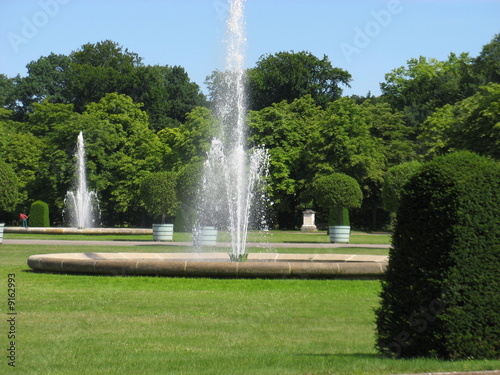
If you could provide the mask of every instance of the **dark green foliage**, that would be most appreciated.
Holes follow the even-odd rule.
[[[396,212],[399,206],[401,195],[402,195],[404,186],[412,176],[416,174],[422,164],[416,161],[411,161],[400,164],[390,168],[386,173],[384,177],[384,181],[382,189],[382,195],[384,207],[388,212]]]
[[[0,210],[5,211],[13,211],[20,200],[19,187],[19,182],[17,176],[13,170],[10,165],[0,160]]]
[[[500,279],[499,275],[500,229],[500,165],[496,162],[469,152],[461,152],[436,158],[424,166],[407,184],[399,207],[388,269],[382,282],[381,305],[377,310],[377,347],[380,352],[398,357],[435,356],[450,359],[485,358],[499,358],[500,334]]]
[[[290,103],[297,99],[310,94],[317,105],[324,106],[341,97],[342,90],[340,85],[350,86],[351,76],[348,72],[333,66],[326,55],[321,59],[306,51],[296,52],[291,52],[279,52],[273,55],[268,54],[261,57],[256,66],[248,71],[249,100],[251,109],[259,110],[284,100]]]
[[[349,210],[345,207],[337,206],[329,210],[329,217],[328,221],[329,225],[334,226],[350,226]]]
[[[30,209],[29,222],[29,226],[36,227],[50,227],[49,210],[49,206],[45,202],[41,201],[36,201],[31,205]]]
[[[155,218],[160,217],[161,219],[161,223],[165,223],[166,216],[174,216],[178,205],[176,190],[177,178],[177,174],[173,172],[159,172],[147,174],[141,181],[140,186],[140,192],[141,198],[147,211]]]
[[[363,196],[361,189],[357,181],[353,178],[347,175],[340,173],[333,173],[329,175],[317,176],[313,182],[313,187],[317,203],[324,207],[332,208],[337,206],[351,208],[360,207],[362,202]]]

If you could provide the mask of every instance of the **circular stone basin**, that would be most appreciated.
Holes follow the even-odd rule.
[[[33,255],[28,258],[28,265],[36,271],[49,272],[108,275],[138,275],[192,277],[265,278],[354,278],[379,278],[383,273],[387,265],[388,256],[325,254],[287,254],[265,253],[249,253],[247,261],[243,262],[230,262],[228,253],[62,253],[56,254]]]

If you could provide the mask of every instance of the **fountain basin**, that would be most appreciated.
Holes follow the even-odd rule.
[[[328,254],[293,254],[249,253],[247,262],[229,262],[229,254],[223,253],[64,253],[54,254],[33,255],[28,258],[28,265],[36,271],[66,273],[110,275],[119,275],[189,277],[266,278],[299,278],[332,279],[338,278],[351,279],[366,279],[379,278],[385,271],[387,264],[387,256]]]

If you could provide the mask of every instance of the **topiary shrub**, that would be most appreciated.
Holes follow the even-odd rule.
[[[334,225],[350,225],[349,219],[348,208],[353,208],[360,207],[363,199],[363,195],[360,187],[357,181],[353,178],[347,175],[339,173],[333,173],[329,175],[317,175],[313,181],[313,189],[316,202],[321,206],[329,209],[329,224]]]
[[[29,226],[36,227],[50,227],[49,210],[49,206],[45,202],[41,201],[36,201],[31,205],[30,209],[29,222]]]
[[[406,185],[399,207],[388,268],[382,281],[381,304],[376,311],[376,345],[379,352],[397,357],[436,356],[449,359],[484,358],[498,358],[500,342],[500,280],[499,263],[500,241],[500,167],[498,163],[468,152],[461,152],[437,158],[426,164]]]

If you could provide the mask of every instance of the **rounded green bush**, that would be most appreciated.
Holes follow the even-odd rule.
[[[469,152],[459,152],[436,158],[425,165],[406,185],[399,207],[388,268],[382,281],[381,304],[376,313],[377,331],[376,336],[378,352],[398,357],[435,356],[450,359],[485,358],[499,358],[500,282],[499,263],[500,241],[500,165],[496,162]]]
[[[42,201],[36,201],[31,205],[30,209],[29,222],[29,226],[36,227],[49,227],[50,225],[49,212],[49,208],[48,204]]]

